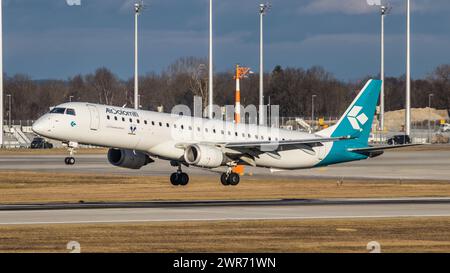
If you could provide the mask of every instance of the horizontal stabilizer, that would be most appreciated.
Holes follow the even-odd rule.
[[[409,144],[405,145],[397,145],[381,146],[377,146],[373,147],[348,149],[348,151],[352,152],[361,153],[373,152],[380,151],[388,150],[393,149],[404,148],[408,147],[424,145],[422,144]]]

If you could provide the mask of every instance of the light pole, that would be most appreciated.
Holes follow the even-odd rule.
[[[429,95],[429,114],[428,123],[429,139],[430,144],[432,140],[431,127],[431,105],[432,97],[435,95],[432,93],[430,94]]]
[[[3,115],[3,41],[2,14],[2,0],[0,0],[0,147],[3,146],[3,122],[4,124]]]
[[[313,132],[315,131],[314,127],[315,117],[314,118],[315,114],[315,108],[314,110],[315,106],[315,97],[316,99],[317,95],[312,95],[312,107],[311,122],[311,131]]]
[[[74,98],[74,96],[69,96],[69,102],[72,102],[72,98]]]
[[[381,6],[381,70],[380,74],[382,83],[381,82],[380,104],[380,131],[384,131],[384,123],[385,101],[385,67],[384,63],[385,55],[385,47],[384,42],[385,44],[384,35],[384,23],[385,17],[389,12],[389,8],[385,5]]]
[[[141,100],[143,96],[142,95],[138,95],[138,108],[141,109],[142,109]]]
[[[407,61],[406,66],[406,96],[405,121],[405,135],[410,136],[411,132],[411,100],[410,96],[411,92],[411,13],[411,9],[410,0],[406,0],[407,2],[406,12],[407,14],[407,50],[406,57]]]
[[[9,100],[8,107],[8,117],[9,131],[11,131],[12,124],[11,119],[11,94],[7,94],[6,96],[8,97],[8,102]]]
[[[266,112],[264,108],[264,35],[263,28],[264,24],[263,23],[263,19],[267,12],[270,7],[271,7],[269,3],[265,3],[267,4],[260,4],[260,81],[259,108],[259,125],[263,125],[266,123],[265,118]]]
[[[137,109],[139,108],[138,101],[138,95],[139,91],[138,86],[138,81],[139,77],[138,70],[138,18],[144,6],[142,1],[134,4],[135,14],[135,61],[134,90],[134,108]]]
[[[213,117],[213,0],[210,0],[209,15],[209,81],[208,79],[209,85],[209,97],[208,102],[209,100],[208,111],[208,116],[211,120]]]

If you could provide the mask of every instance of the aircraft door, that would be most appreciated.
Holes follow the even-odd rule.
[[[90,113],[90,129],[95,131],[99,129],[100,118],[98,110],[96,106],[92,105],[87,105]]]

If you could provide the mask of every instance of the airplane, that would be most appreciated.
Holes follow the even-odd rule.
[[[175,186],[186,186],[189,182],[189,177],[181,168],[191,166],[212,169],[225,167],[226,171],[221,174],[220,181],[225,186],[237,186],[241,180],[239,174],[233,172],[233,167],[240,165],[268,168],[275,171],[315,168],[341,163],[368,159],[382,155],[387,150],[411,145],[370,147],[368,143],[381,87],[381,80],[369,80],[336,124],[313,134],[249,124],[237,124],[216,119],[211,119],[139,110],[87,103],[75,102],[61,104],[40,118],[33,124],[32,129],[38,135],[63,142],[68,147],[70,156],[65,158],[65,164],[75,165],[74,150],[81,144],[105,147],[109,148],[107,156],[109,162],[114,166],[137,170],[153,162],[157,158],[169,161],[178,170],[170,175],[170,183]]]

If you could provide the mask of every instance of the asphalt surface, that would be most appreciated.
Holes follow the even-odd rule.
[[[450,199],[428,199],[424,198],[418,199],[404,198],[406,199],[346,199],[312,200],[278,200],[256,201],[213,201],[193,202],[189,204],[165,203],[141,205],[134,207],[126,207],[124,203],[122,208],[106,208],[109,204],[103,204],[103,208],[75,207],[69,210],[70,206],[56,208],[54,204],[41,205],[41,208],[19,210],[2,206],[3,210],[0,210],[0,225],[62,224],[115,223],[159,222],[176,221],[218,221],[245,220],[334,219],[421,217],[450,217]]]
[[[450,181],[450,151],[413,151],[409,152],[397,151],[393,152],[389,151],[382,156],[372,159],[313,169],[280,172],[272,173],[267,169],[246,167],[246,171],[256,176],[273,177],[324,178],[357,178],[380,179],[403,179],[426,180],[437,180]],[[176,169],[170,166],[169,162],[157,160],[154,164],[143,167],[140,171],[117,168],[109,164],[105,155],[78,155],[76,166],[65,166],[64,161],[64,155],[55,156],[51,155],[41,156],[19,155],[11,156],[0,156],[0,170],[44,171],[51,172],[86,173],[92,173],[152,176],[169,176]],[[183,170],[192,175],[218,176],[216,172],[190,167]],[[223,170],[215,170],[219,172]]]

